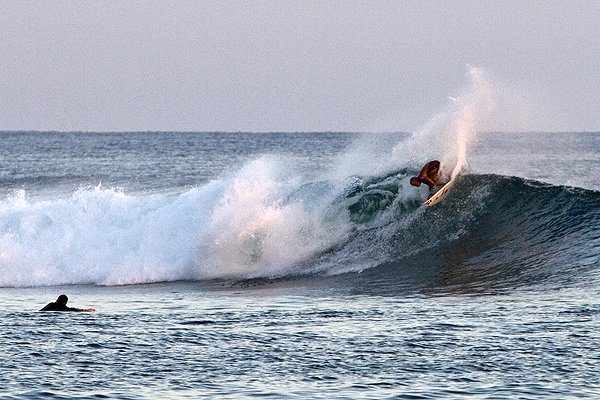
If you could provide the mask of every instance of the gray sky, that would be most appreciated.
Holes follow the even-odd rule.
[[[423,125],[468,83],[467,64],[482,67],[499,90],[498,107],[485,129],[512,130],[600,131],[600,1],[209,1],[0,1],[0,130],[120,130],[333,131],[413,130]]]

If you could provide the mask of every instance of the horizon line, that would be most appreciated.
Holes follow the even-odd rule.
[[[281,130],[259,131],[250,131],[206,130],[126,130],[122,131],[114,130],[48,130],[26,129],[22,130],[4,129],[0,129],[0,134],[11,133],[61,133],[84,134],[113,134],[117,133],[128,134],[134,134],[146,133],[150,134],[157,133],[178,133],[201,134],[209,133],[226,134],[263,134],[286,133],[299,134],[303,133],[312,134],[316,133],[327,134],[333,133],[340,134],[412,134],[416,132],[395,130],[383,131],[362,131],[342,130],[338,131],[334,130],[301,130],[287,131]],[[476,133],[485,134],[580,134],[587,134],[600,133],[600,130],[585,130],[577,131],[571,130],[563,131],[559,130],[555,131],[547,130],[523,130],[525,131],[509,130],[505,131],[499,130],[489,130],[485,131],[479,131]]]

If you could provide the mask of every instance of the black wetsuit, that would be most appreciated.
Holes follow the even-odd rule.
[[[70,311],[77,312],[84,311],[84,310],[76,308],[69,307],[65,304],[54,302],[52,302],[48,304],[43,308],[39,311]]]

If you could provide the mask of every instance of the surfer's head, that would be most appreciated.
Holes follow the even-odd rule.
[[[60,304],[64,304],[66,305],[68,301],[68,297],[66,295],[62,294],[57,298],[57,300],[56,302]]]
[[[418,177],[412,177],[410,180],[410,184],[413,186],[418,187],[420,186],[422,182],[421,181]]]

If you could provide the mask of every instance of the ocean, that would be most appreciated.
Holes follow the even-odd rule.
[[[481,133],[437,135],[427,130],[417,133],[276,132],[272,133],[178,132],[0,132],[0,399],[278,398],[417,399],[480,398],[491,399],[600,398],[600,133]],[[428,189],[411,187],[407,182],[429,159],[440,159],[446,176],[455,176],[456,183],[447,197],[433,207],[422,207]],[[69,306],[96,309],[96,313],[39,313],[39,309],[62,293],[69,295]]]

